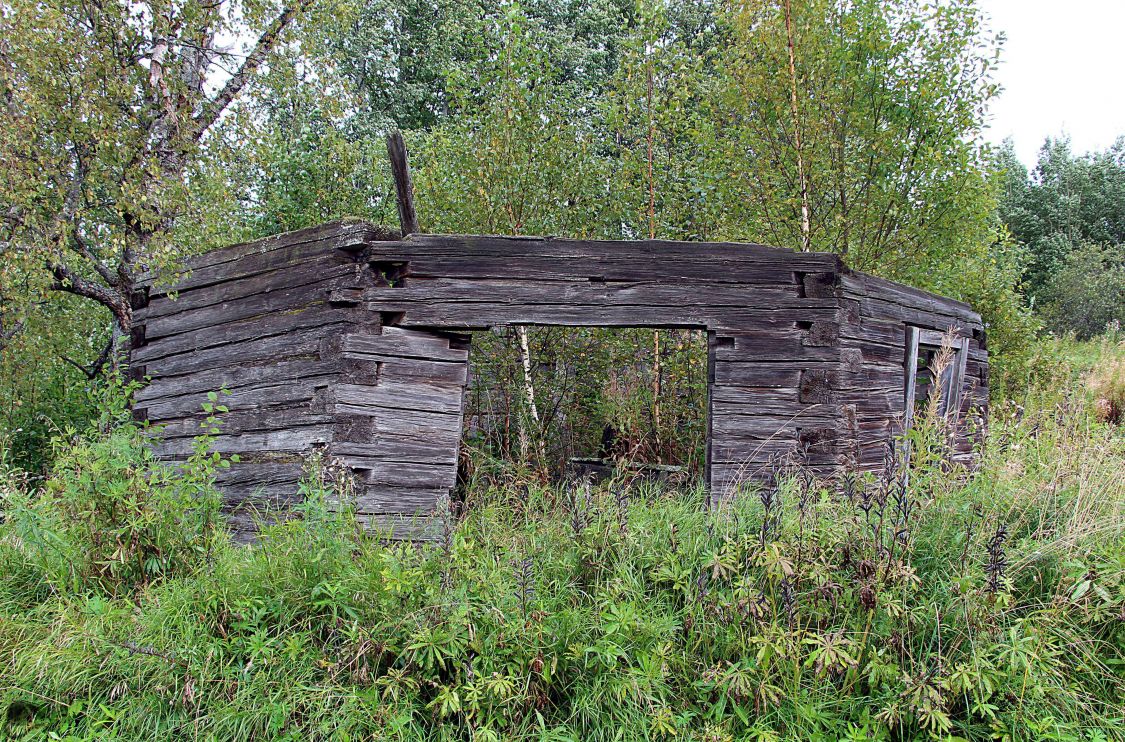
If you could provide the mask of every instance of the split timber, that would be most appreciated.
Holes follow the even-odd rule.
[[[239,538],[252,536],[255,514],[275,517],[294,504],[303,461],[314,450],[351,468],[358,484],[352,507],[363,522],[402,537],[425,537],[431,525],[425,516],[446,499],[455,483],[471,330],[516,324],[706,329],[709,342],[709,422],[707,474],[712,492],[721,493],[760,474],[780,456],[793,455],[822,474],[881,466],[888,442],[903,424],[907,386],[913,398],[918,339],[952,332],[959,350],[956,378],[957,455],[970,458],[973,440],[965,420],[984,413],[988,398],[988,360],[981,317],[964,303],[849,270],[832,254],[799,252],[753,244],[575,240],[550,238],[413,234],[403,239],[385,227],[349,220],[216,250],[193,259],[173,287],[147,286],[137,298],[132,373],[151,380],[135,395],[135,415],[158,426],[157,454],[172,462],[190,454],[208,392],[226,389],[222,402],[228,409],[215,449],[241,458],[219,479],[232,529]]]

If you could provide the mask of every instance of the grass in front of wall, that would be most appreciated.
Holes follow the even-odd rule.
[[[979,472],[974,477],[950,465],[939,421],[925,420],[911,439],[912,467],[822,485],[798,469],[777,471],[775,486],[752,489],[708,512],[701,491],[640,486],[471,488],[460,518],[447,516],[441,539],[425,546],[361,537],[351,520],[322,507],[332,482],[310,476],[302,519],[268,529],[257,549],[232,548],[212,525],[213,495],[202,485],[220,462],[201,449],[180,478],[161,475],[130,424],[107,425],[66,445],[43,492],[8,481],[0,546],[0,734],[14,739],[823,740],[920,739],[1121,740],[1125,717],[1125,434],[1096,417],[1092,393],[1076,372],[1073,384],[995,409]]]

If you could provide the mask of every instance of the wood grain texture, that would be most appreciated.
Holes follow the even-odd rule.
[[[515,324],[697,328],[709,331],[708,478],[714,492],[731,492],[738,482],[763,477],[781,460],[803,463],[826,475],[848,467],[875,469],[905,413],[907,334],[954,331],[966,347],[956,370],[962,419],[987,412],[988,355],[981,316],[961,302],[848,270],[834,254],[794,252],[764,245],[411,234],[401,239],[397,230],[350,220],[217,250],[189,261],[175,285],[148,286],[137,313],[139,343],[133,354],[134,374],[151,379],[136,395],[136,414],[153,422],[157,454],[173,460],[188,456],[209,391],[225,390],[221,400],[229,409],[214,447],[242,458],[220,477],[232,528],[240,540],[251,539],[256,517],[280,519],[294,500],[301,468],[313,451],[353,472],[356,493],[346,503],[368,527],[396,538],[429,538],[455,484],[469,354],[467,330]],[[960,422],[957,453],[967,460],[972,450],[972,426]]]

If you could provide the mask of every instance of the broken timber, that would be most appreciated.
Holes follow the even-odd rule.
[[[914,372],[907,362],[910,341],[952,331],[958,349],[956,411],[960,418],[987,405],[988,363],[981,317],[966,304],[849,270],[832,254],[799,252],[751,244],[618,241],[415,234],[406,236],[363,222],[338,222],[219,250],[195,258],[172,289],[149,286],[137,300],[133,372],[152,380],[136,394],[135,414],[162,426],[156,452],[170,461],[188,456],[208,392],[226,388],[224,424],[215,448],[241,458],[220,478],[232,527],[239,536],[250,534],[252,510],[282,512],[295,501],[302,461],[313,450],[346,464],[356,475],[355,511],[363,522],[407,538],[427,535],[425,515],[446,498],[455,483],[471,330],[508,325],[606,326],[704,329],[709,337],[708,476],[712,491],[722,492],[762,471],[776,456],[791,454],[821,473],[880,467],[888,441],[901,427]],[[971,456],[972,438],[960,424],[955,448],[962,459]]]

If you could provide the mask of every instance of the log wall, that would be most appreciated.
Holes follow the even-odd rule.
[[[906,380],[907,328],[914,327],[968,339],[968,348],[961,388],[959,412],[954,421],[959,430],[955,440],[958,458],[966,463],[971,461],[975,442],[982,431],[988,404],[988,355],[983,324],[980,316],[967,304],[872,276],[850,271],[840,275],[840,293],[843,319],[840,342],[845,361],[845,372],[836,383],[838,398],[848,411],[847,420],[855,419],[855,426],[847,433],[852,449],[851,455],[860,469],[873,470],[881,466],[886,441],[902,431]]]
[[[469,351],[468,330],[519,324],[706,329],[708,335],[710,376],[708,477],[712,490],[720,495],[789,453],[825,474],[850,466],[874,467],[903,410],[905,328],[910,324],[939,330],[953,324],[973,339],[964,406],[986,401],[987,361],[979,316],[963,304],[846,270],[836,256],[745,244],[411,235],[404,240],[376,225],[336,223],[219,250],[195,259],[171,291],[151,288],[138,301],[133,369],[152,380],[136,396],[136,415],[161,426],[156,451],[171,461],[189,454],[207,392],[226,389],[223,401],[229,408],[216,448],[241,458],[220,480],[233,528],[241,536],[251,533],[253,511],[281,515],[297,496],[296,482],[305,457],[315,449],[353,469],[358,486],[352,505],[363,521],[402,536],[425,536],[430,525],[424,517],[445,499],[454,485]]]

